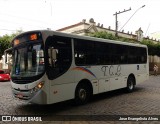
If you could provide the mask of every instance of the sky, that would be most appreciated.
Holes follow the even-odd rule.
[[[84,19],[89,20],[90,18],[94,18],[95,22],[102,24],[107,28],[111,25],[111,29],[115,29],[115,17],[113,14],[117,12],[129,9],[131,6],[131,10],[120,14],[118,14],[118,30],[124,30],[124,32],[131,32],[135,35],[135,31],[141,27],[143,31],[144,36],[154,36],[152,35],[160,31],[160,19],[159,15],[160,11],[160,0],[0,0],[0,36],[7,34],[11,34],[17,30],[21,30],[25,31],[50,28],[52,30],[56,30],[80,22]],[[141,8],[144,4],[146,6]]]

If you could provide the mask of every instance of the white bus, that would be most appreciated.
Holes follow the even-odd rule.
[[[132,92],[137,84],[146,80],[149,78],[148,53],[147,46],[143,45],[123,42],[104,39],[82,36],[67,34],[53,31],[44,30],[40,31],[32,31],[20,34],[13,39],[11,48],[5,51],[6,53],[10,52],[12,56],[11,84],[14,97],[31,103],[42,104],[51,104],[67,100],[73,99],[79,104],[85,104],[89,100],[92,95],[101,93],[122,88],[125,88],[128,92]]]

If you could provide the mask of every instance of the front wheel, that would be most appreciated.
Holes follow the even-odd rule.
[[[91,95],[90,89],[87,85],[81,84],[76,88],[75,95],[75,101],[77,105],[79,105],[86,104],[89,100],[91,96]]]
[[[133,77],[129,76],[127,82],[127,89],[126,87],[127,91],[128,92],[133,92],[135,88],[135,79]]]

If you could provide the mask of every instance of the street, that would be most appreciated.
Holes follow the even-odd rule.
[[[104,122],[105,124],[106,119],[102,119],[108,116],[112,118],[113,115],[119,115],[123,118],[120,119],[125,119],[126,116],[132,115],[137,116],[135,115],[141,116],[145,115],[150,116],[153,121],[148,122],[149,124],[153,122],[158,124],[159,122],[155,120],[158,118],[154,116],[156,115],[160,115],[160,76],[150,76],[149,80],[138,85],[136,87],[135,91],[131,93],[126,93],[123,89],[106,93],[100,94],[93,97],[93,98],[88,104],[80,106],[76,106],[70,101],[49,105],[43,105],[27,104],[20,101],[15,100],[12,96],[10,82],[0,82],[0,111],[1,115],[18,115],[22,116],[26,115],[31,116],[39,116],[43,117],[42,121],[42,123],[44,123],[51,124],[53,120],[56,123],[63,123],[65,119],[66,120],[68,121],[67,117],[72,118],[68,123],[79,123],[80,120],[84,123],[92,123],[93,121],[96,123],[100,123]],[[109,120],[108,124],[113,124],[126,123],[126,121],[114,121]],[[138,121],[129,121],[132,123],[136,123]],[[140,123],[146,123],[146,121],[140,121]],[[19,123],[23,123],[21,122],[12,122],[16,124]],[[55,119],[55,117],[59,118],[60,119]],[[90,115],[93,115],[91,119]],[[160,122],[160,117],[158,119]],[[73,119],[74,122],[71,122],[72,120]],[[74,121],[74,117],[75,115],[75,119]],[[43,121],[44,118],[45,121]],[[103,121],[101,122],[98,121]],[[39,123],[38,121],[37,124]]]

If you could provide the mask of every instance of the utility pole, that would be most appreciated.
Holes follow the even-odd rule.
[[[123,9],[125,10],[117,12],[114,14],[113,14],[115,17],[115,36],[118,37],[118,24],[117,15],[131,10],[131,6],[128,10]]]

